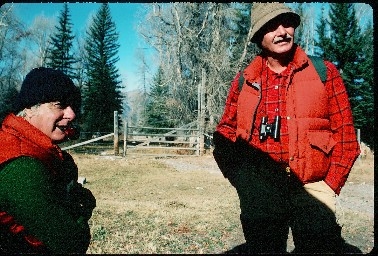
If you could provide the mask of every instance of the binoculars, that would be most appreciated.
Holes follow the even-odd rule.
[[[259,136],[260,140],[264,140],[269,136],[273,137],[275,140],[279,140],[280,136],[281,117],[279,116],[275,116],[274,121],[273,123],[268,123],[268,118],[267,116],[263,116],[261,122],[260,127],[260,131]]]

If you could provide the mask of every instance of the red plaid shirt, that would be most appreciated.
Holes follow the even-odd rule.
[[[330,122],[334,140],[338,142],[334,147],[331,154],[331,165],[325,179],[326,183],[337,193],[339,193],[346,180],[353,165],[360,151],[356,138],[351,109],[345,86],[339,72],[331,62],[325,61],[327,72],[327,78],[324,85],[328,95],[329,103],[328,107],[329,111]],[[288,163],[289,158],[288,133],[286,107],[285,91],[289,83],[290,72],[293,70],[288,68],[280,74],[275,73],[265,66],[262,75],[262,98],[256,113],[256,117],[254,127],[252,133],[252,144],[263,151],[269,153],[272,158],[281,162]],[[234,141],[235,141],[236,119],[237,104],[239,93],[238,83],[239,73],[233,81],[227,98],[225,112],[217,128],[223,135]],[[268,116],[269,123],[273,122],[276,115],[281,116],[280,141],[275,141],[270,137],[262,141],[259,138],[259,130],[262,116]]]
[[[285,69],[280,75],[274,72],[266,66],[263,70],[261,87],[262,93],[262,98],[256,113],[256,119],[254,128],[252,132],[252,144],[263,151],[269,153],[276,161],[288,163],[289,157],[289,151],[288,144],[289,140],[286,115],[286,104],[285,93],[288,86],[289,80],[287,79],[290,75],[289,68]],[[276,116],[280,116],[281,118],[280,138],[277,142],[272,136],[268,136],[265,140],[259,140],[259,133],[261,121],[264,116],[268,116],[268,123],[272,125]]]

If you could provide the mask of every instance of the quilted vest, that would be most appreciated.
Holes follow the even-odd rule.
[[[36,158],[42,161],[51,171],[55,176],[59,161],[62,160],[60,149],[52,144],[49,138],[21,117],[16,117],[14,114],[10,114],[4,119],[2,129],[0,132],[0,139],[2,147],[8,150],[0,150],[0,166],[8,161],[21,156],[28,156]],[[20,224],[15,221],[13,217],[6,212],[2,211],[0,205],[0,229],[6,230],[10,233],[22,239],[24,243],[29,245],[31,250],[38,253],[42,252],[46,252],[46,248],[42,242],[25,232],[25,228]]]
[[[326,175],[330,165],[329,153],[336,143],[333,139],[330,124],[328,110],[328,99],[325,87],[320,78],[314,66],[304,52],[298,47],[294,55],[293,63],[296,68],[292,70],[290,80],[286,94],[286,100],[287,122],[289,134],[289,164],[290,168],[303,183],[315,182],[323,179]],[[261,99],[261,79],[260,75],[263,67],[263,58],[258,55],[245,70],[243,74],[245,79],[243,86],[238,99],[237,122],[236,136],[248,142],[251,142],[252,130],[254,124],[256,111]]]
[[[25,120],[23,118],[15,116],[14,114],[10,114],[3,120],[2,130],[0,130],[0,136],[2,147],[7,148],[7,150],[0,151],[0,165],[9,160],[21,156],[29,156],[34,157],[40,160],[51,169],[50,170],[54,172],[56,167],[56,163],[63,159],[60,148],[54,145],[48,137]]]

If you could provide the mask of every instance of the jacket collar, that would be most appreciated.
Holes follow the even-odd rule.
[[[256,83],[261,84],[261,75],[266,61],[266,57],[263,56],[263,54],[258,54],[255,58],[243,71],[243,75],[246,80],[252,84],[252,83]],[[291,60],[290,65],[292,65],[294,72],[303,68],[308,64],[309,59],[306,53],[297,44],[294,44],[294,52],[292,62]]]
[[[53,144],[51,139],[41,131],[32,125],[23,118],[16,116],[13,114],[9,114],[4,120],[2,126],[2,130],[32,144],[36,145],[37,147],[42,148],[57,156],[62,160],[62,156],[61,149],[55,144]]]

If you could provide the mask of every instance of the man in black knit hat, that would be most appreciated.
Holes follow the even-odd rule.
[[[77,182],[78,174],[77,166],[71,156],[59,148],[58,144],[70,138],[72,134],[72,124],[80,110],[81,95],[79,90],[68,76],[57,70],[41,67],[30,71],[23,82],[21,89],[15,102],[13,112],[5,117],[0,132],[0,253],[60,253],[64,254],[73,253],[85,253],[89,245],[91,237],[88,222],[96,203],[92,193]]]

